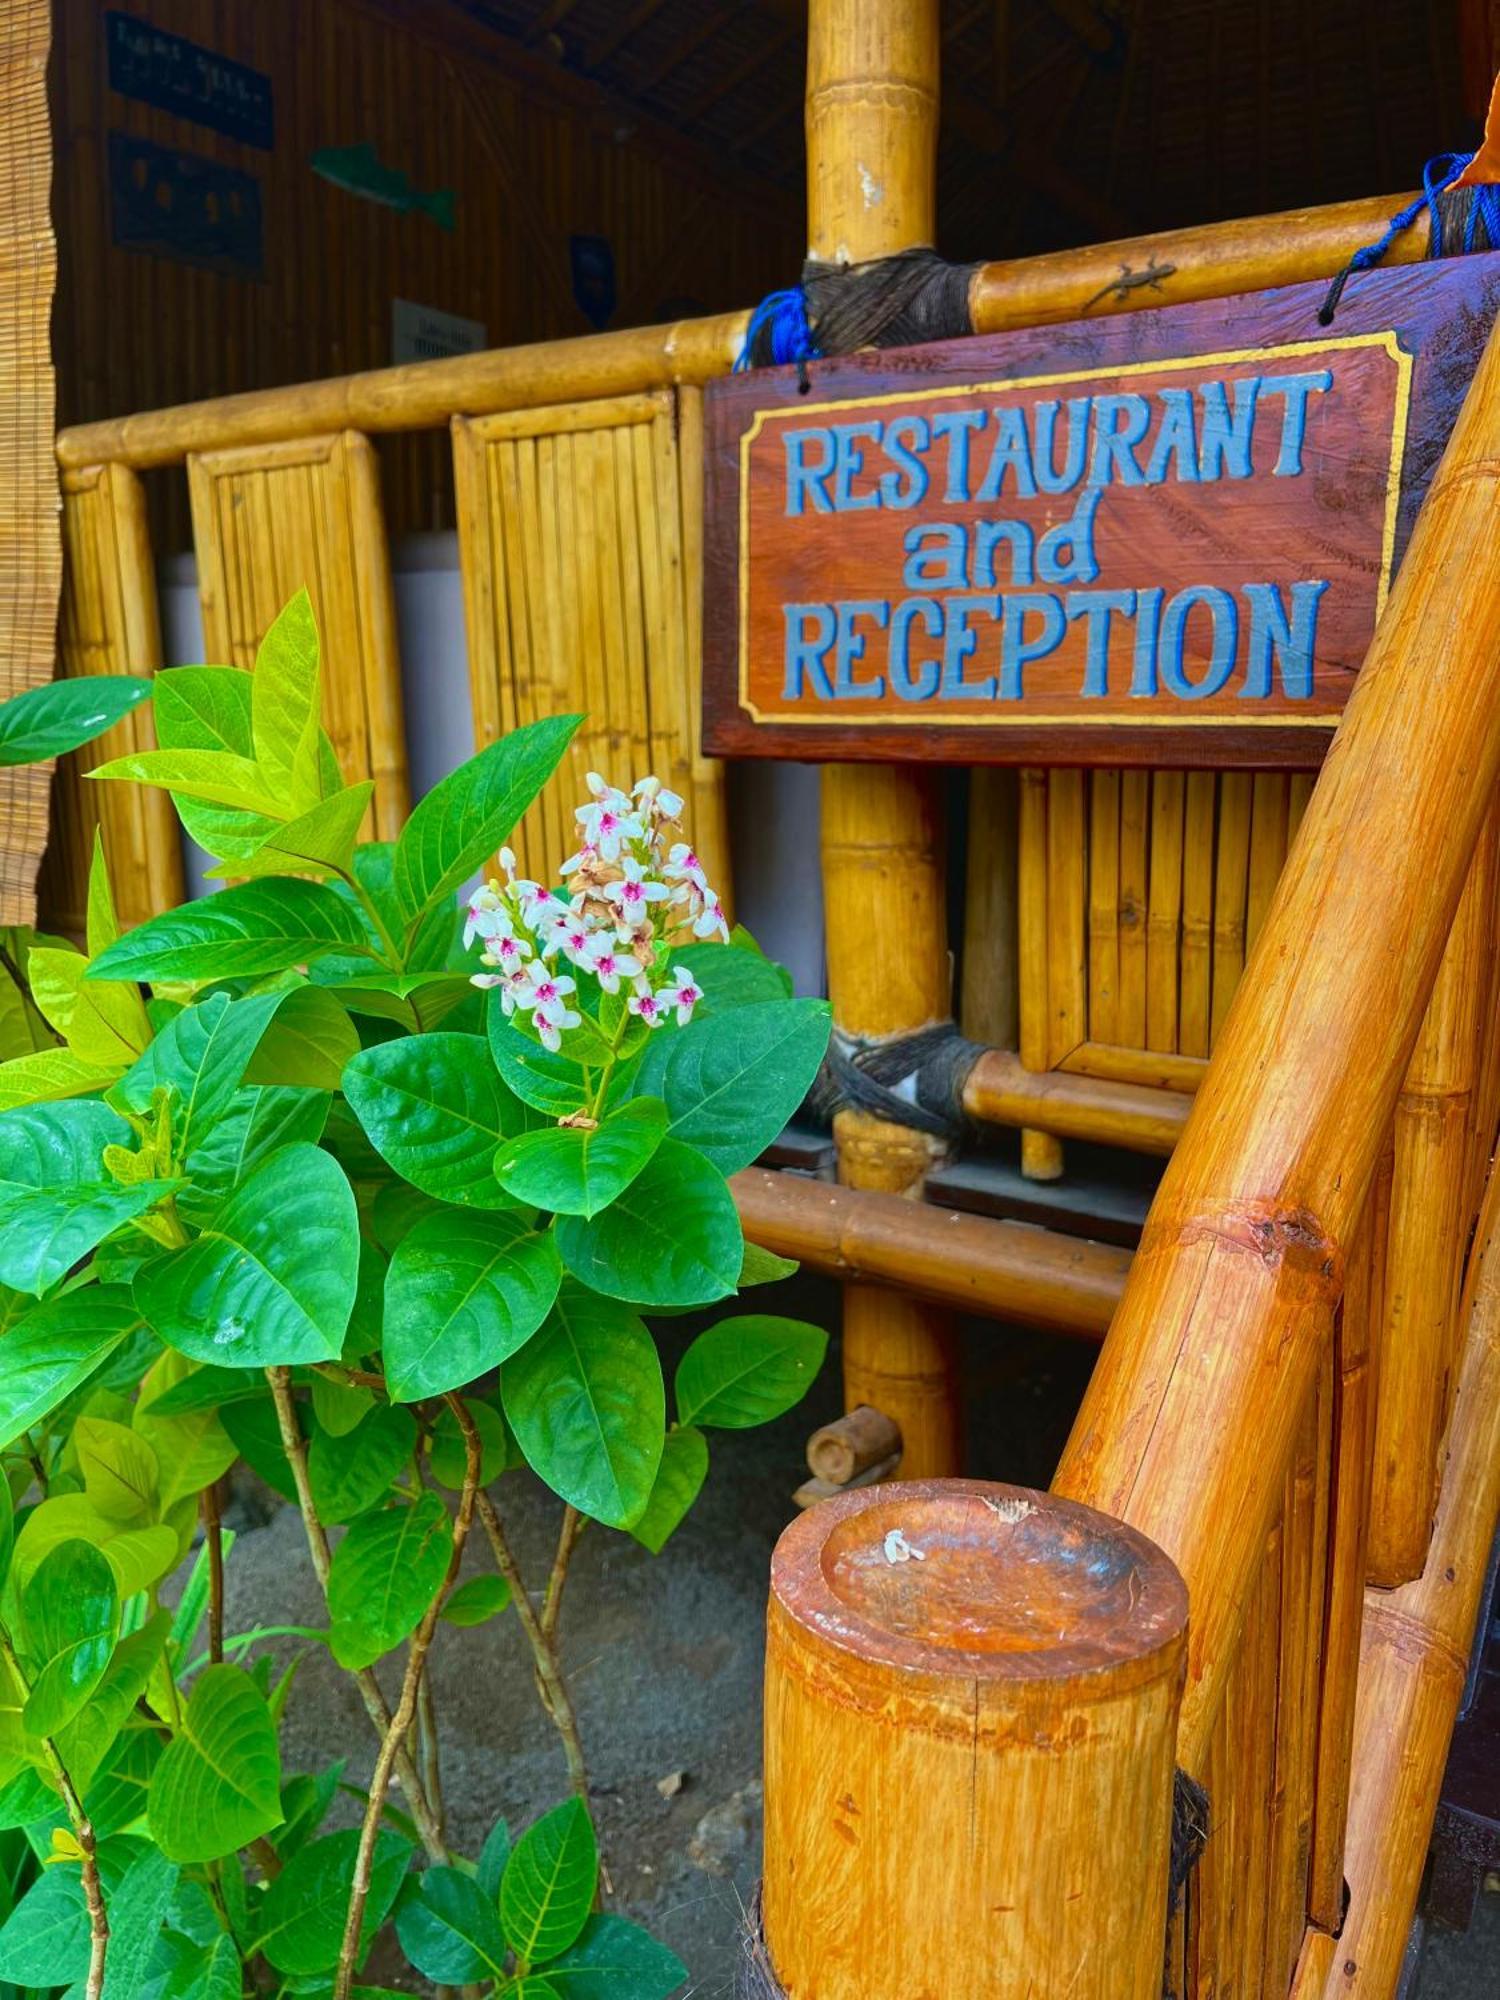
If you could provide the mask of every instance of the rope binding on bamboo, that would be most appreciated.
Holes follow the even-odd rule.
[[[1381,238],[1359,249],[1334,279],[1318,316],[1320,325],[1330,326],[1350,277],[1378,266],[1397,239],[1426,208],[1431,220],[1427,258],[1472,254],[1500,247],[1500,184],[1492,183],[1458,188],[1453,185],[1477,157],[1472,152],[1435,155],[1423,168],[1423,191],[1393,216]]]
[[[908,1035],[867,1042],[835,1028],[823,1064],[804,1105],[807,1113],[821,1124],[829,1124],[839,1110],[857,1109],[891,1123],[944,1139],[957,1138],[967,1126],[963,1103],[965,1083],[984,1051],[984,1047],[963,1037],[953,1022],[945,1020]]]

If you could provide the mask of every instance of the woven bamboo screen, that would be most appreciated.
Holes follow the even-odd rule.
[[[1187,1089],[1196,1087],[1261,926],[1312,785],[1309,774],[1055,769],[1022,773],[1020,809],[1021,1050],[1028,1065]]]
[[[49,347],[49,322],[56,277],[56,248],[49,215],[53,143],[45,88],[51,24],[48,0],[9,0],[0,13],[0,275],[0,697],[49,680],[54,669],[61,552],[57,516],[57,475],[53,456],[54,376]],[[47,839],[48,779],[44,770],[22,769],[0,773],[0,923],[31,921],[37,868]]]
[[[453,421],[455,476],[476,745],[481,747],[519,724],[564,711],[587,716],[562,767],[524,821],[515,844],[523,871],[545,878],[577,844],[571,814],[592,769],[623,785],[651,770],[685,798],[695,843],[715,883],[728,881],[720,776],[696,751],[700,548],[701,409],[697,391],[661,391],[576,405]]]
[[[151,674],[162,662],[157,599],[141,481],[127,466],[111,465],[68,472],[63,480],[64,579],[59,639],[63,674]],[[83,929],[85,893],[95,828],[101,829],[122,922],[132,925],[182,899],[183,877],[175,817],[166,794],[131,785],[89,785],[82,773],[118,755],[155,747],[149,704],[133,712],[95,743],[61,762],[53,792],[53,824],[44,898],[50,922],[74,933]]]
[[[189,454],[188,473],[207,659],[250,668],[262,636],[284,604],[306,585],[318,619],[323,667],[324,723],[347,779],[376,781],[364,837],[395,839],[409,807],[394,603],[376,457],[367,437],[350,431],[286,443]]]

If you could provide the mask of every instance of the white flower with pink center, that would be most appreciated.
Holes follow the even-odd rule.
[[[646,875],[640,863],[627,856],[622,864],[623,872],[622,879],[607,885],[604,892],[606,899],[615,906],[618,934],[622,941],[628,940],[649,917],[651,903],[667,900],[669,892],[664,884]]]
[[[638,991],[630,997],[627,1003],[628,1011],[642,1020],[649,1027],[654,1028],[662,1024],[666,1016],[658,997],[648,990],[644,992]]]
[[[643,969],[640,959],[622,948],[613,938],[606,935],[596,934],[591,940],[586,968],[594,974],[603,992],[613,995],[619,992],[622,979],[634,979]]]
[[[700,898],[710,893],[705,871],[697,855],[687,843],[674,843],[661,872],[664,880],[696,893]]]
[[[691,1020],[694,1008],[703,997],[702,991],[682,966],[672,966],[670,976],[670,983],[657,991],[655,998],[666,1009],[675,1009],[679,1026],[687,1026]]]
[[[553,956],[559,952],[572,964],[586,970],[592,970],[592,950],[595,934],[586,918],[578,912],[570,909],[554,926],[544,944],[544,955]]]
[[[580,1025],[581,1015],[567,1007],[566,996],[576,991],[576,982],[570,977],[554,970],[539,959],[533,959],[524,969],[514,990],[515,1003],[523,1010],[531,1013],[543,1044],[554,1052],[559,1048],[561,1032]]]
[[[512,929],[512,916],[496,882],[491,880],[477,889],[467,905],[463,942],[465,950],[471,948],[475,936],[487,940],[508,934]]]
[[[710,892],[703,898],[703,907],[692,926],[693,934],[700,939],[706,939],[716,935],[726,944],[729,940],[729,929],[718,896]]]

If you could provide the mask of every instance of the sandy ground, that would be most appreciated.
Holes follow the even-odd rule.
[[[764,1600],[771,1547],[789,1515],[807,1431],[837,1411],[836,1362],[799,1411],[760,1432],[714,1435],[711,1474],[698,1506],[661,1557],[653,1559],[626,1537],[590,1528],[578,1548],[562,1625],[617,1906],[646,1923],[680,1954],[692,1974],[685,1996],[730,1996],[739,1917],[758,1875],[761,1657]],[[444,1733],[443,1785],[453,1843],[472,1854],[499,1813],[518,1828],[565,1794],[563,1763],[539,1709],[514,1618],[503,1616],[478,1632],[439,1631],[432,1672]],[[971,1409],[985,1416],[970,1445],[974,1471],[1023,1484],[1044,1484],[1090,1364],[1087,1348],[1030,1338],[993,1327],[975,1327],[968,1344]],[[322,1622],[296,1514],[281,1507],[264,1526],[242,1532],[230,1562],[229,1631],[269,1622]],[[319,1651],[304,1661],[282,1736],[288,1769],[317,1768],[339,1753],[363,1776],[370,1762],[368,1725],[356,1697]],[[1489,1895],[1468,1938],[1431,1937],[1411,2000],[1490,2000],[1500,1991],[1500,1895]],[[544,1580],[559,1506],[522,1472],[502,1482],[505,1511],[529,1575]],[[797,1281],[801,1293],[774,1306],[830,1325],[837,1304],[831,1290]],[[662,1331],[668,1362],[690,1329],[680,1321]]]

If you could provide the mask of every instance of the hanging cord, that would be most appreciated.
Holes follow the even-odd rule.
[[[1453,185],[1476,157],[1472,152],[1435,155],[1423,168],[1423,191],[1392,218],[1381,238],[1357,251],[1335,278],[1318,316],[1320,325],[1331,325],[1345,288],[1352,276],[1379,266],[1395,242],[1426,208],[1430,217],[1429,260],[1500,247],[1500,183],[1454,190]]]
[[[735,371],[794,363],[804,370],[809,359],[852,352],[860,348],[913,345],[971,334],[969,293],[975,265],[954,265],[929,248],[916,248],[859,264],[846,265],[810,260],[804,265],[800,286],[769,295],[753,313]]]

